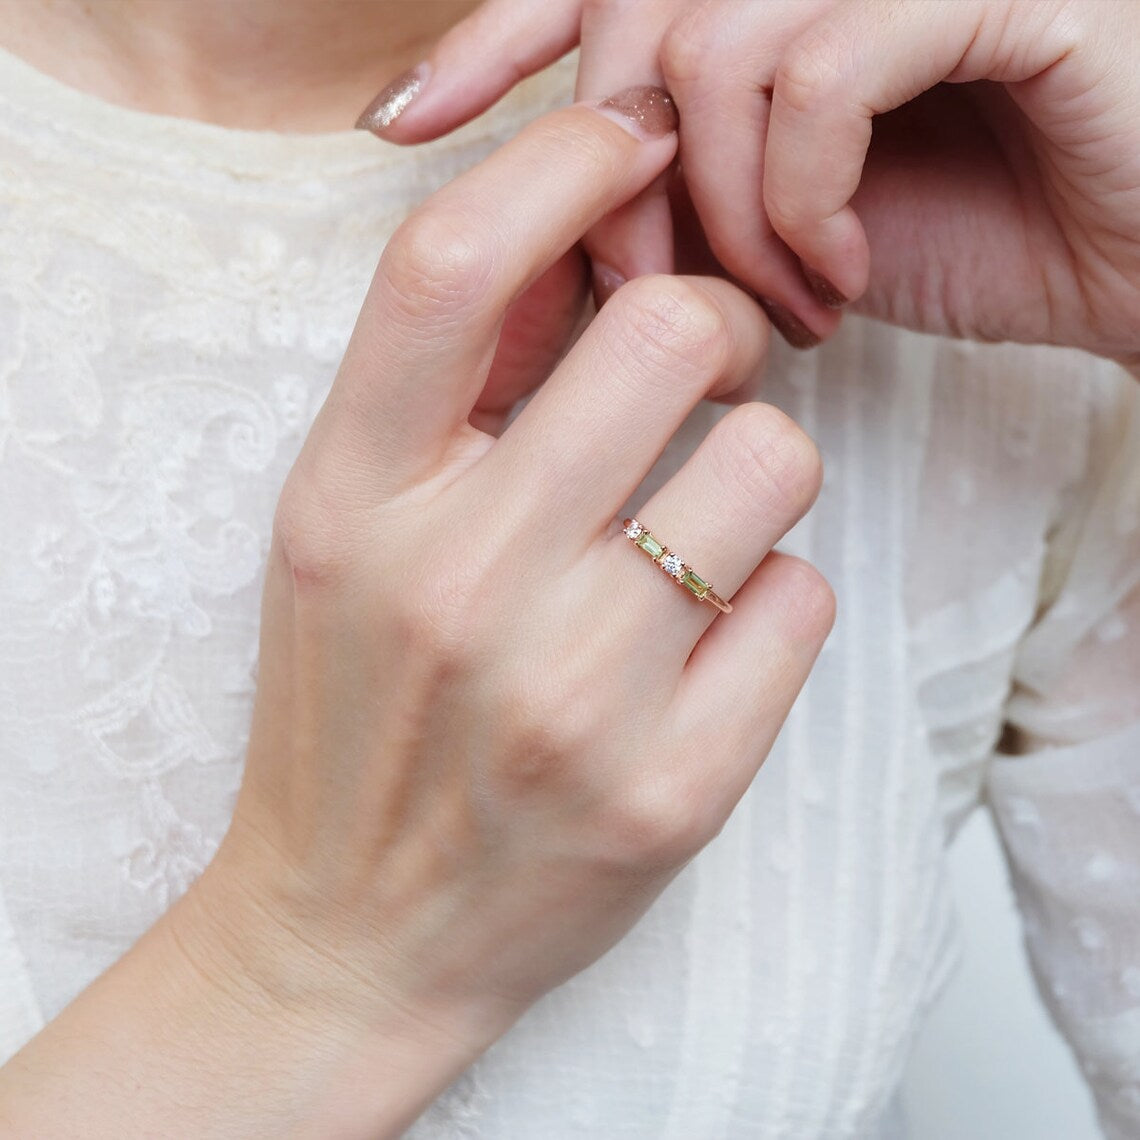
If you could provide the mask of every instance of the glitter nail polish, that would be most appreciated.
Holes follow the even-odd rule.
[[[839,309],[848,302],[848,298],[835,287],[828,278],[804,263],[803,268],[804,276],[813,293],[822,304],[831,309]]]
[[[675,103],[667,91],[660,87],[643,85],[630,87],[596,104],[598,110],[608,115],[632,133],[644,138],[659,138],[677,130],[679,119]]]
[[[821,343],[821,338],[816,334],[793,313],[783,305],[767,297],[757,296],[757,300],[772,324],[793,348],[806,349],[814,347]]]
[[[427,77],[428,66],[425,62],[414,68],[406,71],[389,83],[363,111],[355,124],[356,128],[378,133],[391,125],[403,112],[422,89]]]

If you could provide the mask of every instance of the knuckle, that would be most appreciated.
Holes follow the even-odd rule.
[[[777,67],[774,82],[774,97],[795,113],[809,114],[815,112],[834,95],[841,76],[836,50],[829,38],[819,31],[810,31],[789,47]]]
[[[343,584],[354,570],[352,552],[343,538],[345,532],[322,505],[320,497],[310,488],[288,478],[277,503],[272,521],[271,540],[290,573],[295,589],[310,592],[315,589],[326,590]]]
[[[750,500],[758,497],[768,502],[775,511],[799,514],[806,510],[818,493],[822,478],[822,463],[818,449],[809,436],[787,415],[772,405],[761,403],[747,403],[734,408],[717,425],[719,437],[715,454],[720,459],[720,477]]]
[[[668,85],[682,85],[698,81],[708,75],[710,54],[715,50],[715,22],[709,20],[707,10],[703,4],[687,10],[670,24],[662,38],[659,61],[664,76]]]
[[[383,272],[399,304],[416,318],[448,317],[471,308],[489,291],[493,276],[492,259],[475,236],[477,229],[466,219],[450,211],[424,208],[403,223],[389,241],[381,260]]]
[[[605,811],[603,858],[615,866],[627,870],[664,871],[677,867],[690,858],[715,836],[720,822],[711,819],[709,806],[703,797],[681,784],[681,780],[660,775],[656,780],[643,776],[619,788]]]
[[[719,373],[728,366],[734,343],[734,331],[725,313],[706,291],[688,280],[662,275],[638,277],[620,289],[614,299],[621,299],[614,311],[623,319],[631,357],[657,371],[672,373],[678,370],[703,377]]]
[[[805,196],[783,194],[770,184],[766,184],[762,195],[765,212],[774,230],[782,236],[795,235],[810,227],[811,217],[810,209]]]
[[[497,774],[500,789],[513,801],[521,797],[560,794],[578,788],[585,758],[597,749],[601,735],[596,695],[572,681],[542,675],[531,669],[496,682],[495,699],[499,723],[508,726],[512,746],[504,755]]]

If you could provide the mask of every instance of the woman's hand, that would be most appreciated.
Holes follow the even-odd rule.
[[[580,97],[623,82],[665,82],[681,110],[681,157],[685,180],[713,252],[727,272],[763,296],[774,321],[793,343],[809,344],[836,328],[836,307],[855,299],[859,310],[918,329],[969,337],[1069,344],[1140,364],[1140,4],[1101,0],[782,0],[751,4],[732,0],[559,0],[543,6],[541,27],[530,0],[491,0],[439,42],[423,89],[384,135],[400,142],[417,142],[450,129],[494,100],[507,87],[581,39]],[[588,244],[608,281],[670,266],[671,250],[664,196],[651,193],[595,230]]]
[[[750,299],[724,281],[647,277],[623,287],[498,440],[471,425],[509,307],[598,220],[655,179],[675,155],[675,111],[661,92],[644,90],[550,114],[431,199],[397,231],[383,255],[339,373],[287,479],[276,512],[264,590],[257,690],[246,771],[231,827],[206,873],[145,938],[0,1072],[0,1127],[22,1136],[393,1137],[542,994],[594,961],[631,927],[682,865],[717,833],[764,758],[831,625],[834,596],[810,565],[769,550],[814,500],[821,472],[814,444],[778,410],[750,403],[726,415],[686,465],[637,511],[735,606],[726,618],[668,578],[613,523],[689,410],[709,391],[730,391],[759,368],[768,326]]]
[[[812,568],[769,550],[813,501],[820,467],[814,445],[779,411],[752,403],[730,412],[683,469],[638,514],[737,603],[730,619],[697,602],[634,548],[612,521],[690,410],[709,390],[734,388],[762,364],[767,322],[745,296],[724,282],[647,277],[621,290],[498,442],[468,424],[508,306],[596,220],[641,189],[673,156],[672,112],[658,92],[644,93],[619,102],[665,136],[643,140],[584,105],[551,115],[437,195],[398,230],[386,249],[343,366],[281,494],[265,591],[261,668],[246,780],[219,864],[307,947],[319,948],[343,992],[322,1007],[370,1011],[391,1002],[456,1035],[489,1043],[542,994],[595,960],[627,931],[686,860],[715,835],[753,777],[831,625],[832,594]]]
[[[341,370],[281,494],[265,590],[259,682],[245,784],[218,865],[327,957],[359,1010],[392,1001],[464,1032],[500,1031],[543,993],[592,962],[624,934],[683,863],[716,833],[756,773],[831,624],[833,595],[806,563],[768,551],[814,500],[821,472],[814,444],[778,410],[753,403],[729,412],[682,470],[637,512],[725,595],[736,594],[733,615],[720,620],[631,545],[613,520],[689,412],[708,391],[732,389],[761,367],[768,325],[752,302],[724,281],[646,277],[621,290],[498,441],[469,425],[507,307],[595,221],[644,187],[673,157],[673,111],[659,91],[611,100],[608,117],[582,105],[550,115],[433,198],[398,230],[385,251]],[[654,132],[648,139],[620,107]]]

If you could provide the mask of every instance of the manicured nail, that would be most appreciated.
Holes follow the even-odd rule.
[[[611,267],[602,263],[594,262],[592,267],[593,273],[593,284],[595,305],[598,310],[620,286],[625,283],[626,278]]]
[[[391,125],[404,111],[421,90],[427,80],[429,68],[426,62],[403,73],[386,86],[364,110],[356,122],[356,128],[378,133]]]
[[[608,98],[596,105],[596,109],[617,122],[637,137],[644,139],[659,138],[677,130],[679,119],[675,104],[668,92],[659,87],[642,85],[630,87]]]
[[[757,300],[773,325],[792,347],[800,349],[812,348],[821,343],[821,338],[810,330],[795,314],[781,304],[767,297],[757,296]]]
[[[848,302],[848,298],[835,287],[830,280],[816,270],[803,263],[802,269],[806,280],[813,293],[822,304],[831,309],[839,309]]]

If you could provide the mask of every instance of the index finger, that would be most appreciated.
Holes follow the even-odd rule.
[[[348,449],[353,467],[372,471],[376,489],[392,492],[438,464],[469,415],[482,388],[506,309],[515,298],[573,245],[593,223],[646,186],[671,161],[676,149],[676,112],[668,95],[659,88],[638,86],[595,104],[577,104],[540,118],[474,168],[441,189],[397,229],[382,256],[321,418],[326,444]]]

